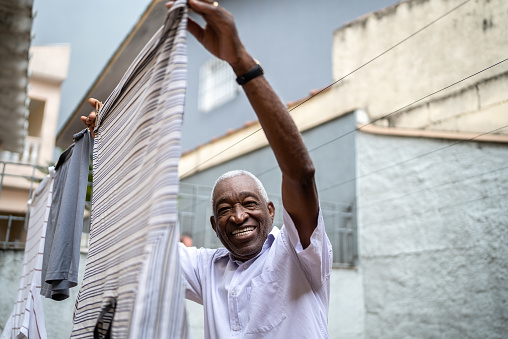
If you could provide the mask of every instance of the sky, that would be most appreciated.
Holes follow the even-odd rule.
[[[91,0],[78,2],[66,0],[34,0],[33,9],[35,14],[32,30],[34,37],[32,45],[36,46],[58,44],[70,44],[71,52],[68,76],[62,85],[62,98],[57,128],[60,129],[69,115],[74,111],[75,107],[85,94],[107,62],[138,20],[151,0]]]
[[[66,0],[34,0],[34,17],[32,30],[34,37],[32,44],[35,46],[57,44],[70,44],[71,52],[68,75],[67,79],[63,82],[61,104],[57,127],[58,132],[62,126],[81,100],[118,47],[139,19],[152,0],[92,0],[79,2]],[[376,8],[377,0],[360,0],[370,9]],[[379,9],[397,1],[379,1]]]

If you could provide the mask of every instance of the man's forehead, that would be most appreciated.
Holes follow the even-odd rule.
[[[221,200],[227,195],[235,194],[236,195],[246,195],[253,194],[257,196],[260,196],[259,188],[254,180],[248,176],[244,175],[239,175],[241,176],[237,176],[225,179],[218,183],[214,191],[214,197],[217,203]]]
[[[237,176],[236,176],[224,179],[218,183],[216,189],[217,191],[217,188],[221,188],[224,186],[232,186],[232,188],[247,186],[251,186],[255,189],[257,190],[257,185],[253,178],[250,177],[246,175],[239,175]]]

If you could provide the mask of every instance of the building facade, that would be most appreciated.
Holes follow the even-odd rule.
[[[299,11],[309,13],[316,7],[328,8],[331,16],[337,13],[339,3],[298,3],[301,7],[283,2],[230,2],[225,0],[222,4],[234,13],[239,23],[239,29],[250,51],[261,61],[269,79],[288,106],[303,136],[316,167],[318,189],[329,235],[334,249],[334,267],[331,277],[329,328],[331,338],[456,338],[471,337],[502,338],[507,331],[506,301],[508,296],[505,274],[508,264],[508,248],[505,238],[508,185],[506,174],[508,154],[508,135],[507,47],[508,4],[501,0],[408,0],[363,16],[346,24],[323,15],[317,19],[333,23],[328,33],[307,35],[298,25],[306,20]],[[220,247],[209,223],[211,185],[220,174],[232,169],[246,169],[259,176],[279,212],[281,176],[270,148],[243,95],[237,88],[225,85],[217,102],[203,94],[210,88],[214,91],[224,83],[211,81],[224,75],[223,68],[189,37],[189,85],[184,133],[189,135],[180,164],[181,190],[179,201],[181,231],[191,235],[196,246]],[[154,2],[92,87],[58,136],[57,144],[67,147],[69,134],[81,127],[78,116],[90,112],[85,99],[89,97],[105,98],[123,74],[122,67],[127,67],[137,48],[141,48],[163,5]],[[203,337],[203,314],[199,305],[188,303],[191,338]],[[260,29],[258,17],[252,17],[252,7],[268,12]],[[285,28],[281,13],[294,19],[291,30]],[[326,34],[330,36],[315,47],[309,41]],[[332,56],[328,65],[320,47]],[[316,72],[320,76],[304,79],[302,75]],[[309,91],[330,85],[322,91]],[[281,227],[278,213],[275,224]],[[286,31],[287,35],[269,34]],[[301,74],[294,78],[296,68]]]
[[[5,150],[1,153],[0,194],[0,239],[4,248],[23,248],[26,234],[25,216],[27,212],[27,203],[38,182],[44,177],[48,166],[52,163],[55,144],[56,126],[60,101],[60,86],[67,76],[68,65],[70,53],[70,45],[53,45],[51,46],[33,46],[30,50],[31,57],[29,66],[30,74],[28,89],[29,107],[27,135],[21,152],[13,152]]]

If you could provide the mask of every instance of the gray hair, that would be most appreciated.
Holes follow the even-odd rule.
[[[212,189],[210,201],[211,201],[212,213],[214,213],[214,192],[217,185],[224,180],[235,177],[240,176],[247,176],[253,179],[256,185],[259,192],[267,204],[269,199],[265,189],[261,182],[256,176],[249,172],[245,170],[233,170],[225,173],[218,178],[215,183]]]

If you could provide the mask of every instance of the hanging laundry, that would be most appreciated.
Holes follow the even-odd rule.
[[[187,336],[184,302],[184,288],[180,270],[177,244],[178,228],[177,222],[178,164],[181,153],[180,142],[186,83],[186,33],[187,9],[185,0],[177,0],[168,12],[164,25],[144,47],[98,113],[93,158],[93,190],[90,243],[83,283],[76,300],[72,338],[181,338]]]
[[[46,177],[38,186],[29,202],[30,215],[27,230],[27,240],[26,240],[22,274],[20,280],[17,298],[12,312],[4,328],[1,339],[29,338],[32,339],[47,339],[45,321],[40,292],[41,284],[41,271],[43,259],[42,256],[44,249],[46,229],[52,201],[53,180],[55,172],[53,167],[49,167],[49,173]]]
[[[77,285],[79,265],[81,237],[83,225],[83,218],[88,180],[90,155],[92,150],[93,141],[87,128],[73,136],[75,142],[61,154],[55,168],[53,199],[47,227],[42,270],[42,283],[41,294],[48,298],[56,300],[63,300],[69,297],[69,289]]]

